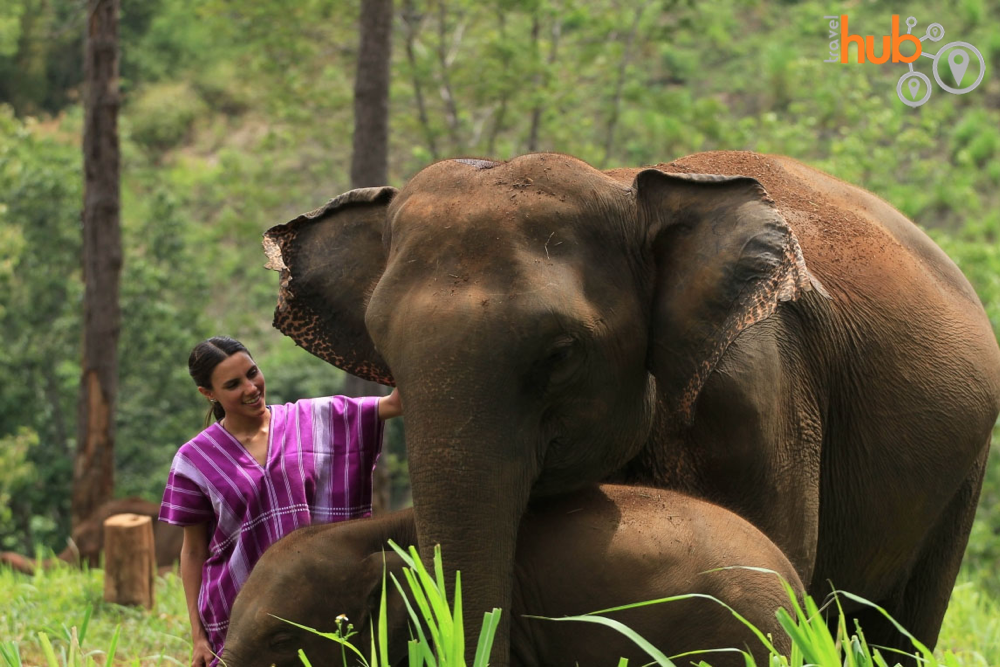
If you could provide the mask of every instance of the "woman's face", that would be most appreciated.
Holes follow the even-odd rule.
[[[212,389],[199,388],[202,394],[211,399],[217,400],[225,410],[227,415],[255,418],[260,416],[266,411],[265,396],[265,382],[263,374],[249,355],[244,352],[236,352],[216,366],[211,377]]]

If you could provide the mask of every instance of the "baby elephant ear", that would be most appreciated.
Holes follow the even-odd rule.
[[[358,377],[387,385],[395,384],[388,368],[368,335],[364,318],[370,296],[384,270],[386,262],[383,234],[387,206],[397,191],[391,187],[354,189],[329,201],[325,206],[270,229],[264,235],[263,244],[268,260],[266,267],[280,272],[280,285],[273,325],[310,353]]]
[[[827,297],[826,291],[807,269],[797,238],[761,184],[753,178],[694,174],[668,174],[652,168],[639,172],[634,183],[641,224],[645,226],[647,247],[654,261],[648,364],[657,381],[662,398],[674,407],[675,419],[685,426],[693,420],[695,404],[705,382],[732,341],[742,331],[772,315],[782,301],[793,301],[812,289]]]

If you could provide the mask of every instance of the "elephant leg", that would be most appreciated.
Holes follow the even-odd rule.
[[[917,639],[930,648],[935,647],[940,629],[959,570],[974,518],[986,465],[988,448],[977,461],[973,469],[939,517],[932,531],[928,533],[908,578],[892,595],[878,603]],[[854,632],[856,618],[870,644],[895,648],[913,654],[913,644],[876,610],[867,608],[848,615],[848,629]],[[895,656],[891,660],[899,660],[904,665],[917,665],[915,660],[902,660],[902,656]]]

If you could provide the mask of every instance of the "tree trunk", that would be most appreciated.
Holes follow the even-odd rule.
[[[149,610],[154,605],[154,585],[156,568],[154,539],[151,517],[134,514],[117,514],[104,520],[105,583],[104,588],[104,600],[115,604],[142,606]]]
[[[355,87],[354,110],[355,119],[351,173],[351,187],[356,188],[388,185],[388,128],[393,0],[363,0],[360,21],[360,43]],[[384,464],[376,467],[374,475],[373,514],[390,510],[390,482],[387,468]],[[348,374],[345,384],[344,394],[353,397],[385,394],[383,386]]]
[[[406,31],[406,53],[411,72],[411,78],[420,121],[432,160],[438,161],[438,154],[434,130],[431,128],[426,108],[414,47],[421,20],[421,18],[414,9],[413,0],[404,0],[403,18]]]
[[[437,51],[440,68],[440,94],[445,105],[448,127],[453,150],[461,146],[459,138],[459,120],[460,116],[452,89],[450,77],[450,68],[451,62],[449,58],[447,40],[447,20],[449,9],[444,0],[438,0],[438,38]],[[456,29],[457,38],[456,42],[460,40],[463,29],[460,24]]]
[[[83,221],[83,275],[85,283],[82,369],[77,430],[77,448],[73,476],[72,511],[74,527],[83,521],[100,505],[111,498],[114,484],[114,413],[117,389],[117,349],[120,327],[119,287],[122,258],[119,185],[119,149],[117,123],[119,100],[118,59],[119,0],[89,0],[84,64],[86,97],[83,145],[85,179]]]
[[[534,152],[538,150],[539,131],[543,109],[541,103],[535,103],[532,113],[527,148],[527,152]],[[550,69],[556,61],[561,28],[560,18],[556,17],[553,21],[551,32],[551,42],[549,54],[546,62]],[[533,47],[536,52],[536,60],[539,56],[537,52],[539,48],[538,43],[539,39],[540,23],[539,13],[537,9],[533,17],[531,36]],[[534,79],[535,89],[548,91],[548,74],[544,79],[545,83],[543,87],[543,77],[536,75]]]
[[[391,0],[363,0],[361,10],[360,43],[355,87],[354,112],[355,119],[351,173],[352,188],[388,185],[388,139],[389,93],[393,5]]]

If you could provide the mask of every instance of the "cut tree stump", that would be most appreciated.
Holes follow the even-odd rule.
[[[152,521],[150,517],[134,514],[120,514],[108,518],[104,522],[105,574],[104,599],[115,604],[141,606],[150,609],[154,603],[154,586],[156,563]]]

